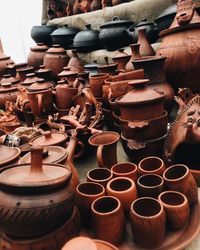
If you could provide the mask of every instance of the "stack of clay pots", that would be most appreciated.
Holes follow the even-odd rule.
[[[164,109],[164,101],[166,94],[159,90],[155,89],[147,88],[147,85],[149,81],[148,79],[139,79],[128,82],[128,84],[134,88],[122,97],[117,99],[116,102],[119,106],[121,115],[119,119],[121,128],[121,138],[124,150],[133,162],[138,163],[143,157],[154,155],[161,156],[167,131],[167,113]]]

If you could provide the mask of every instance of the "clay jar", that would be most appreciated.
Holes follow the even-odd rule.
[[[43,59],[47,50],[48,50],[48,46],[47,46],[42,43],[39,43],[35,46],[30,48],[30,51],[28,55],[28,60],[27,58],[28,65],[29,65],[35,68],[36,69],[38,69],[40,65],[44,64],[43,63]]]
[[[97,159],[99,167],[103,167],[110,168],[115,164],[117,163],[117,154],[116,149],[117,143],[120,138],[120,136],[118,133],[110,131],[103,131],[103,132],[96,134],[90,137],[89,140],[90,145],[96,146],[98,147],[97,152]]]
[[[134,181],[129,178],[125,177],[117,177],[109,181],[106,187],[106,191],[107,195],[113,196],[119,199],[120,201],[125,214],[128,216],[132,202],[136,200],[138,197],[136,186],[134,182]]]
[[[54,79],[58,79],[57,75],[62,71],[63,67],[67,66],[67,65],[69,61],[69,57],[68,57],[64,48],[60,47],[60,45],[56,44],[54,45],[46,51],[46,53],[44,57],[44,63],[45,67],[46,67],[52,70],[52,76]]]
[[[168,189],[175,191],[181,192],[182,193],[187,197],[189,204],[190,205],[198,201],[198,191],[196,183],[193,176],[190,171],[188,167],[184,165],[180,164],[176,164],[166,169],[164,173],[163,172],[163,177],[166,185]]]
[[[133,203],[130,210],[130,219],[133,236],[133,238],[136,244],[141,247],[150,249],[151,248],[155,248],[162,244],[163,241],[165,236],[166,226],[166,218],[164,209],[161,203],[157,200],[153,198],[143,197],[145,198],[140,198],[133,202]]]
[[[158,157],[154,156],[149,156],[151,157],[147,157],[141,160],[138,165],[138,171],[140,175],[151,174],[156,174],[162,176],[164,171],[166,170],[165,165],[162,159]]]
[[[105,188],[101,185],[97,183],[91,182],[85,182],[87,183],[82,183],[77,186],[76,191],[76,205],[79,210],[83,224],[89,226],[90,226],[91,207],[92,202],[96,200],[96,199],[105,195]]]
[[[103,93],[102,91],[102,87],[104,84],[104,80],[108,78],[109,76],[109,74],[105,73],[100,73],[102,74],[98,74],[90,76],[89,79],[90,88],[92,92],[95,97],[102,97]]]
[[[84,70],[84,66],[79,57],[78,56],[77,50],[75,49],[73,50],[71,50],[72,55],[68,63],[68,68],[69,66],[70,70],[77,71],[79,74],[79,72],[83,72]]]
[[[139,51],[141,56],[154,56],[155,54],[155,52],[148,40],[146,33],[146,29],[142,29],[138,30],[138,39],[137,43],[141,45],[140,46]]]
[[[12,84],[10,83],[2,83],[0,87],[0,108],[5,108],[5,105],[6,101],[12,102],[15,103],[17,98],[18,91],[16,86],[12,86]]]
[[[76,79],[78,76],[78,72],[73,70],[70,70],[70,68],[66,66],[67,67],[64,67],[62,71],[58,74],[58,77],[62,80],[66,80],[71,84],[73,84]]]
[[[116,198],[112,196],[104,196],[106,197],[101,197],[97,199],[92,203],[91,210],[92,215],[91,213],[92,226],[94,237],[98,238],[99,239],[104,240],[116,245],[122,242],[124,238],[126,230],[125,229],[125,219],[120,201]]]
[[[163,105],[164,99],[166,95],[164,92],[159,92],[158,90],[154,90],[147,88],[147,83],[150,81],[147,79],[137,79],[139,80],[134,80],[129,82],[129,84],[133,86],[133,89],[130,91],[125,95],[123,97],[116,100],[117,103],[120,107],[121,114],[121,118],[127,120],[146,120],[146,119],[158,117],[159,115],[163,114]]]
[[[93,168],[95,169],[91,169],[87,174],[87,181],[92,182],[98,183],[105,187],[106,187],[107,183],[113,178],[113,174],[110,169],[104,168]]]
[[[131,57],[129,61],[127,63],[125,67],[125,71],[131,71],[135,69],[132,63],[133,60],[136,59],[141,58],[140,51],[139,53],[140,44],[132,44],[130,45],[129,45],[131,49]]]
[[[136,164],[129,162],[121,162],[123,163],[118,163],[112,166],[111,170],[115,178],[116,177],[127,177],[131,179],[136,183],[136,182],[138,178],[138,169]]]
[[[158,175],[154,174],[146,174],[148,175],[144,175],[138,178],[137,183],[137,187],[139,195],[143,197],[147,197],[158,198],[158,196],[162,191],[163,193],[164,187],[164,181],[162,177]]]
[[[172,229],[180,229],[184,227],[188,220],[189,216],[189,205],[186,196],[179,192],[173,191],[166,191],[162,193],[161,193],[158,198],[159,200],[162,204],[164,208],[166,213],[167,223]]]
[[[149,78],[149,84],[148,86],[153,89],[157,89],[166,93],[165,103],[164,104],[165,110],[169,111],[171,110],[174,99],[174,91],[170,85],[168,83],[165,76],[165,57],[157,56],[152,56],[150,57],[149,57],[138,59],[133,60],[132,63],[133,64],[135,69],[144,69],[145,78]]]

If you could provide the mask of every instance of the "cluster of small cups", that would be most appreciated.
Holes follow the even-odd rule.
[[[141,247],[152,248],[159,246],[163,243],[166,235],[166,229],[178,230],[182,228],[187,224],[190,210],[190,206],[197,202],[198,198],[198,192],[196,183],[187,166],[179,164],[166,168],[163,160],[157,157],[147,157],[139,162],[138,166],[133,163],[125,162],[116,164],[110,168],[97,168],[90,170],[87,174],[87,182],[78,185],[76,191],[76,201],[84,224],[92,228],[93,233],[95,237],[109,242],[116,245],[120,244],[124,239],[126,232],[126,218],[130,221],[134,242]]]

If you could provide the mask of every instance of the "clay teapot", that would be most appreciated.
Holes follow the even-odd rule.
[[[48,45],[47,47],[46,45],[42,43],[39,43],[35,46],[30,48],[30,52],[29,52],[27,60],[28,64],[29,65],[35,68],[36,69],[38,69],[41,64],[43,64],[43,60],[45,53],[48,49]]]

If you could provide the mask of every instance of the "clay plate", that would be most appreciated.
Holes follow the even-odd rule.
[[[166,237],[161,246],[157,248],[152,248],[155,250],[167,250],[171,249],[176,250],[181,250],[185,248],[187,246],[196,238],[200,231],[200,203],[196,203],[196,204],[190,207],[190,213],[189,220],[187,224],[183,229],[174,231],[167,231]],[[127,238],[128,240],[124,243],[118,246],[120,250],[142,250],[146,249],[147,250],[146,248],[141,248],[136,245],[133,240],[132,235],[130,228],[128,228]]]

